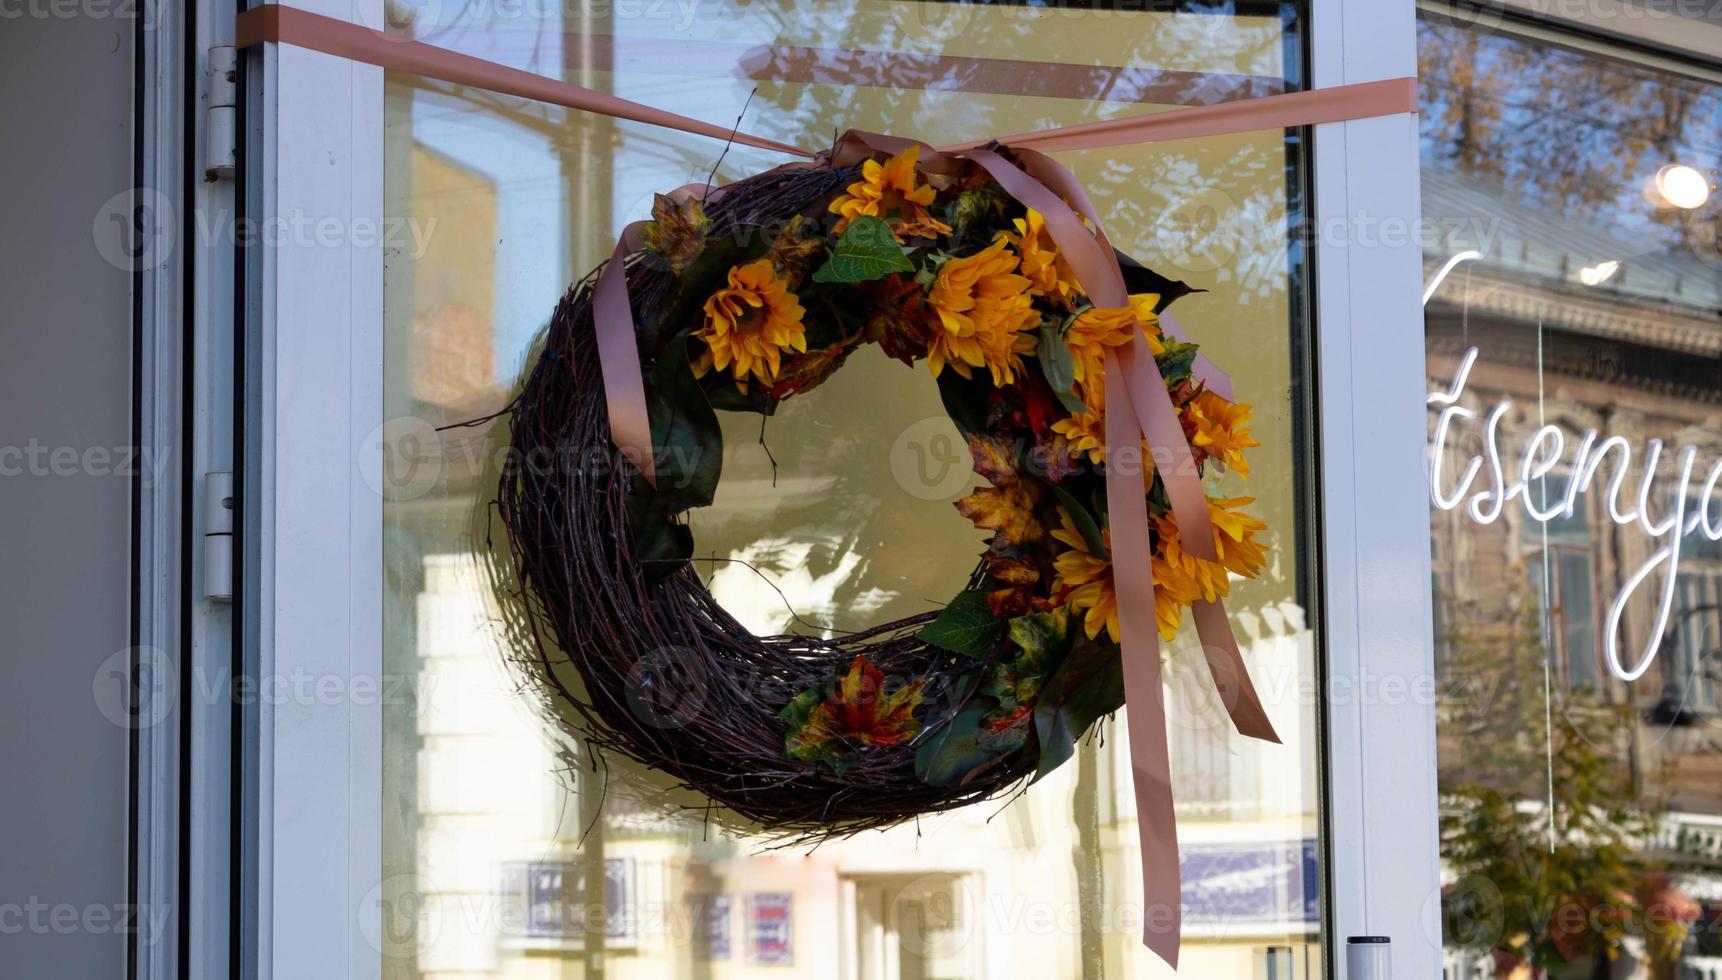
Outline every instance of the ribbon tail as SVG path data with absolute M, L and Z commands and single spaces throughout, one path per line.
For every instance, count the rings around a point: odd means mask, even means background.
M 595 335 L 612 437 L 617 448 L 650 484 L 656 485 L 650 422 L 631 306 L 627 289 L 625 263 L 632 226 L 621 237 L 611 258 L 606 264 L 594 287 L 592 304 Z
M 1168 496 L 1179 532 L 1179 540 L 1187 553 L 1210 563 L 1218 560 L 1207 500 L 1192 453 L 1154 357 L 1140 333 L 1118 354 L 1123 388 L 1128 389 L 1130 406 L 1149 442 L 1159 476 Z M 1201 601 L 1191 607 L 1209 669 L 1230 718 L 1241 735 L 1279 742 L 1243 661 L 1229 620 L 1221 603 Z
M 1175 969 L 1178 961 L 1181 932 L 1181 878 L 1155 606 L 1147 512 L 1141 472 L 1133 467 L 1108 465 L 1105 478 L 1113 561 L 1112 565 L 1120 620 L 1122 669 L 1128 718 L 1128 737 L 1140 845 L 1144 919 L 1143 943 Z M 1119 384 L 1107 395 L 1113 409 L 1105 414 L 1105 435 L 1108 446 L 1138 446 L 1143 434 L 1129 403 L 1129 393 Z M 1115 355 L 1108 353 L 1106 367 L 1109 377 L 1122 377 Z
M 1246 668 L 1223 603 L 1217 600 L 1196 602 L 1192 607 L 1192 613 L 1212 680 L 1237 731 L 1242 735 L 1274 743 L 1281 742 Z

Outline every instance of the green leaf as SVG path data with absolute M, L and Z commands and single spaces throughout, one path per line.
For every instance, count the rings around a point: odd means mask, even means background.
M 1001 754 L 980 745 L 985 708 L 978 703 L 970 703 L 916 749 L 915 770 L 917 777 L 932 785 L 948 787 L 959 786 Z
M 728 372 L 714 372 L 707 376 L 711 386 L 707 392 L 709 404 L 716 411 L 749 412 L 769 416 L 774 414 L 779 401 L 764 387 L 756 384 L 750 385 L 747 392 L 743 393 Z
M 1068 646 L 1071 634 L 1069 608 L 1061 606 L 1047 612 L 1027 614 L 1013 618 L 1007 624 L 1007 635 L 1012 642 L 1024 655 L 1018 658 L 1021 666 L 1030 670 L 1050 662 Z
M 949 417 L 965 435 L 985 433 L 990 429 L 988 422 L 989 400 L 993 388 L 988 373 L 978 371 L 975 377 L 965 378 L 953 370 L 945 370 L 937 380 L 941 401 Z
M 660 357 L 677 336 L 703 323 L 703 306 L 713 293 L 726 285 L 729 270 L 763 254 L 765 242 L 755 240 L 758 236 L 724 236 L 709 242 L 676 279 L 674 296 L 653 316 L 636 309 L 638 343 L 644 360 L 650 362 Z
M 1038 354 L 1042 369 L 1053 391 L 1064 408 L 1073 414 L 1087 412 L 1087 407 L 1074 393 L 1074 364 L 1068 346 L 1061 337 L 1058 326 L 1051 321 L 1044 321 L 1041 326 Z
M 960 592 L 934 620 L 916 634 L 916 638 L 924 643 L 976 658 L 985 657 L 993 648 L 1004 626 L 1003 622 L 993 614 L 986 600 L 986 591 L 977 589 Z
M 1097 557 L 1110 561 L 1109 549 L 1105 545 L 1104 534 L 1092 513 L 1072 494 L 1058 483 L 1049 483 L 1060 504 L 1068 513 L 1091 553 Z
M 1163 377 L 1171 385 L 1191 378 L 1194 359 L 1198 351 L 1198 344 L 1182 343 L 1168 339 L 1163 342 L 1164 351 L 1155 358 Z
M 892 272 L 912 271 L 914 266 L 884 220 L 864 215 L 852 220 L 833 248 L 831 258 L 813 274 L 813 281 L 820 283 L 855 283 L 882 278 Z
M 705 393 L 692 371 L 685 337 L 679 335 L 669 343 L 662 357 L 652 366 L 645 383 L 655 459 L 656 488 L 645 487 L 642 492 L 667 499 L 672 513 L 711 503 L 721 474 L 723 449 L 721 427 Z
M 641 568 L 648 583 L 659 583 L 684 565 L 692 555 L 694 543 L 690 529 L 674 520 L 669 499 L 661 495 L 633 492 L 628 495 L 626 507 L 633 546 L 633 559 Z
M 1124 702 L 1121 654 L 1118 645 L 1091 640 L 1078 630 L 1071 652 L 1046 681 L 1034 709 L 1034 722 L 1040 745 L 1040 757 L 1035 780 L 1057 768 L 1073 754 L 1077 740 L 1100 718 L 1117 710 Z

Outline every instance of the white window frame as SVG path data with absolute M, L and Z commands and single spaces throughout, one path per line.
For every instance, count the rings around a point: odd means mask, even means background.
M 1317 376 L 1326 698 L 1328 943 L 1359 935 L 1388 935 L 1400 980 L 1440 977 L 1434 731 L 1433 680 L 1428 512 L 1423 480 L 1425 370 L 1421 308 L 1421 255 L 1414 236 L 1394 247 L 1370 236 L 1370 222 L 1415 224 L 1420 217 L 1416 118 L 1402 115 L 1315 127 L 1313 149 Z M 351 691 L 380 682 L 382 669 L 382 501 L 363 475 L 364 453 L 374 453 L 383 417 L 383 259 L 381 247 L 348 242 L 335 247 L 290 241 L 255 250 L 246 272 L 249 308 L 242 591 L 248 670 L 266 679 L 308 675 Z M 242 938 L 256 977 L 379 978 L 381 774 L 381 707 L 376 697 L 305 703 L 264 698 L 255 706 L 247 851 L 256 857 Z M 287 45 L 250 52 L 248 214 L 256 220 L 380 218 L 383 199 L 382 70 Z M 1416 74 L 1414 0 L 1311 0 L 1311 76 L 1317 88 Z M 291 0 L 291 5 L 360 23 L 381 24 L 382 0 Z M 1405 699 L 1383 694 L 1386 678 Z M 1344 950 L 1331 957 L 1343 974 Z

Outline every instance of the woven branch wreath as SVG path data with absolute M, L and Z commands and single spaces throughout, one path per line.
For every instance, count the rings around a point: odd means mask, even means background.
M 856 166 L 792 166 L 757 175 L 713 192 L 659 196 L 625 271 L 650 416 L 655 483 L 620 461 L 611 433 L 593 321 L 596 272 L 564 296 L 512 413 L 510 466 L 501 475 L 498 505 L 515 574 L 535 632 L 553 640 L 581 675 L 581 693 L 544 672 L 588 743 L 651 766 L 767 828 L 813 838 L 891 824 L 986 798 L 1060 765 L 1089 726 L 1124 702 L 1104 490 L 1105 355 L 1144 334 L 1199 465 L 1247 473 L 1250 409 L 1207 388 L 1192 369 L 1197 347 L 1162 334 L 1157 314 L 1189 288 L 1124 259 L 1129 307 L 1092 306 L 1036 212 L 1025 207 L 973 162 L 925 173 L 913 149 L 873 153 Z M 751 635 L 711 597 L 690 562 L 695 546 L 682 515 L 713 500 L 723 457 L 717 411 L 771 413 L 781 400 L 812 390 L 867 342 L 909 365 L 923 360 L 951 418 L 965 436 L 984 486 L 955 503 L 959 513 L 992 536 L 967 586 L 942 609 L 837 638 Z M 1217 561 L 1186 553 L 1162 482 L 1146 453 L 1135 456 L 1148 506 L 1157 625 L 1170 638 L 1190 605 L 1227 594 L 1232 576 L 1254 577 L 1264 565 L 1263 524 L 1243 511 L 1251 499 L 1208 497 Z

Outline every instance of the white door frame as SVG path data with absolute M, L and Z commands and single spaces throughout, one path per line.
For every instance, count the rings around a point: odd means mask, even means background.
M 1313 164 L 1317 374 L 1326 664 L 1328 815 L 1327 863 L 1335 960 L 1343 963 L 1346 938 L 1383 935 L 1392 941 L 1394 976 L 1406 980 L 1440 977 L 1439 866 L 1429 508 L 1424 477 L 1426 436 L 1421 247 L 1417 116 L 1402 115 L 1316 126 Z M 1411 0 L 1313 0 L 1311 78 L 1315 88 L 1416 75 L 1416 10 Z
M 257 807 L 245 822 L 254 870 L 241 939 L 255 977 L 287 980 L 379 977 L 381 846 L 382 499 L 359 470 L 367 450 L 380 456 L 383 371 L 383 254 L 379 238 L 352 233 L 359 222 L 381 218 L 383 195 L 383 73 L 380 69 L 283 44 L 248 51 L 246 215 L 261 233 L 246 262 L 246 375 L 241 594 L 247 672 L 258 686 L 249 706 L 245 801 Z M 323 0 L 293 4 L 331 17 L 381 25 L 382 0 Z
M 1420 253 L 1414 236 L 1391 248 L 1373 233 L 1391 221 L 1412 228 L 1419 217 L 1416 119 L 1406 115 L 1317 127 L 1314 134 L 1316 347 L 1327 681 L 1329 943 L 1363 933 L 1390 936 L 1400 980 L 1440 976 L 1439 932 L 1427 913 L 1438 904 L 1433 698 L 1418 695 L 1432 684 L 1428 517 L 1421 474 L 1425 429 Z M 382 499 L 374 489 L 383 411 L 382 248 L 346 234 L 338 245 L 288 239 L 253 249 L 245 272 L 248 308 L 242 600 L 249 669 L 284 686 L 298 676 L 354 694 L 382 683 Z M 245 931 L 257 977 L 376 978 L 381 973 L 381 707 L 376 697 L 258 699 L 252 719 L 248 830 L 257 865 Z M 376 220 L 382 218 L 383 80 L 381 70 L 288 46 L 251 51 L 247 215 L 261 221 Z M 1317 87 L 1412 75 L 1417 70 L 1413 0 L 1311 0 L 1312 78 Z M 381 24 L 382 0 L 291 0 L 292 5 L 360 23 Z

